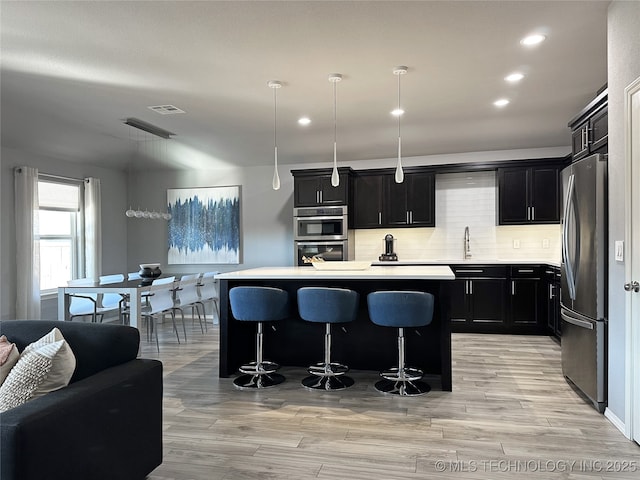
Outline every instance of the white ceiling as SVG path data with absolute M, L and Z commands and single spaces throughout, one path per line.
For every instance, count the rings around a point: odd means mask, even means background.
M 402 102 L 406 112 L 402 120 L 403 156 L 570 145 L 567 123 L 606 82 L 606 34 L 608 2 L 602 1 L 412 1 L 281 1 L 12 2 L 1 1 L 1 145 L 56 158 L 128 169 L 132 153 L 148 149 L 158 168 L 215 168 L 225 165 L 264 165 L 273 162 L 273 94 L 266 81 L 277 79 L 285 84 L 278 92 L 278 146 L 280 164 L 333 161 L 333 88 L 326 78 L 332 71 L 345 75 L 338 87 L 338 162 L 344 166 L 355 160 L 393 157 L 396 151 L 397 121 L 389 114 L 397 100 L 397 79 L 391 71 L 395 65 L 407 65 L 410 71 L 402 79 Z M 121 122 L 133 116 L 177 134 L 171 141 L 154 140 Z M 523 48 L 518 40 L 536 30 L 546 33 L 547 41 L 535 48 Z M 159 115 L 146 107 L 171 103 L 187 112 L 179 115 Z M 528 75 L 519 85 L 508 85 L 502 78 L 516 69 Z M 503 96 L 512 99 L 509 106 L 498 110 L 491 102 Z M 304 129 L 295 122 L 300 115 L 308 115 L 313 123 Z M 147 168 L 149 159 L 136 158 L 134 167 Z

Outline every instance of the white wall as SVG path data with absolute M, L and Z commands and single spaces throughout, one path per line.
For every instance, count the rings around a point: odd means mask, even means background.
M 608 67 L 609 137 L 608 141 L 609 155 L 608 167 L 609 179 L 609 307 L 608 317 L 609 323 L 608 407 L 621 421 L 625 423 L 625 340 L 625 320 L 627 313 L 625 306 L 625 293 L 622 287 L 625 281 L 624 263 L 614 261 L 613 248 L 615 240 L 623 240 L 625 235 L 625 187 L 624 88 L 640 76 L 640 1 L 613 1 L 608 10 Z M 627 251 L 635 246 L 626 245 Z
M 15 317 L 15 284 L 11 279 L 16 279 L 16 253 L 14 199 L 14 167 L 25 165 L 38 168 L 43 173 L 81 179 L 90 176 L 101 178 L 103 230 L 103 258 L 102 269 L 105 274 L 123 271 L 126 266 L 126 244 L 127 240 L 125 216 L 121 213 L 126 210 L 126 174 L 121 171 L 38 156 L 2 147 L 2 162 L 0 169 L 0 203 L 2 224 L 0 249 L 0 318 L 7 319 Z M 42 318 L 57 318 L 55 299 L 43 302 Z

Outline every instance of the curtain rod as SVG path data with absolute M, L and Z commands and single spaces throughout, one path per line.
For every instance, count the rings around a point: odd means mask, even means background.
M 65 180 L 68 181 L 82 182 L 85 180 L 84 179 L 68 177 L 63 176 L 44 173 L 39 173 L 38 175 L 42 177 L 53 179 Z

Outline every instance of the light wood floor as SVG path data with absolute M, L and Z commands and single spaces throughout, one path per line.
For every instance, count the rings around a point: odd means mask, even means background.
M 238 391 L 229 379 L 218 377 L 218 329 L 210 326 L 205 336 L 188 321 L 189 342 L 178 345 L 168 323 L 161 327 L 161 352 L 158 356 L 154 344 L 142 339 L 142 356 L 161 359 L 164 365 L 164 463 L 149 476 L 149 480 L 339 479 L 392 480 L 444 478 L 487 479 L 499 478 L 640 479 L 640 446 L 625 439 L 621 433 L 568 386 L 561 374 L 559 345 L 548 337 L 463 334 L 453 335 L 453 392 L 433 391 L 422 397 L 396 398 L 378 394 L 373 388 L 377 373 L 361 371 L 351 372 L 357 384 L 342 392 L 318 392 L 305 390 L 300 383 L 306 372 L 296 368 L 281 369 L 288 381 L 274 388 L 256 392 Z

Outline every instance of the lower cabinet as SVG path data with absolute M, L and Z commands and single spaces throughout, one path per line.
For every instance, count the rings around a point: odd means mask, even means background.
M 547 306 L 544 285 L 544 279 L 545 271 L 543 266 L 511 266 L 509 286 L 510 290 L 510 330 L 514 333 L 527 333 L 531 334 L 546 333 Z
M 451 265 L 457 279 L 451 282 L 450 299 L 450 310 L 452 331 L 463 333 L 502 333 L 525 334 L 548 334 L 548 316 L 549 310 L 545 285 L 545 267 L 537 265 L 533 266 Z
M 547 303 L 547 323 L 548 333 L 559 339 L 561 336 L 560 303 L 560 290 L 561 286 L 560 277 L 560 269 L 556 267 L 548 267 L 545 273 L 546 281 Z
M 451 302 L 450 309 L 452 332 L 487 332 L 504 333 L 506 325 L 505 321 L 506 291 L 505 287 L 507 271 L 505 267 L 475 266 L 450 266 L 456 275 L 456 279 L 451 284 Z

